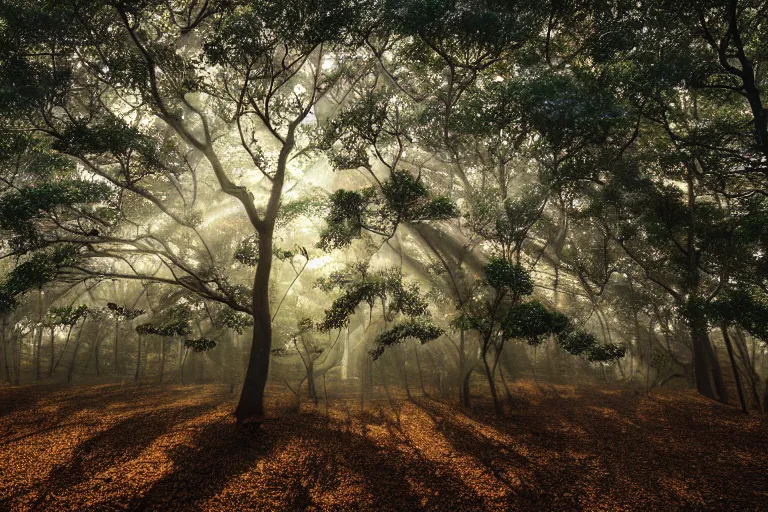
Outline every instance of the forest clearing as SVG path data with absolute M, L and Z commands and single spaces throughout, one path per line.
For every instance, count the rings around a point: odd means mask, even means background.
M 0 0 L 0 511 L 225 510 L 559 511 L 564 510 L 768 510 L 768 0 Z
M 511 385 L 514 398 L 504 419 L 495 418 L 488 398 L 477 398 L 478 410 L 466 414 L 450 401 L 415 395 L 410 402 L 401 397 L 367 403 L 362 416 L 357 399 L 332 399 L 328 405 L 305 402 L 298 413 L 290 391 L 270 390 L 274 401 L 260 426 L 237 426 L 231 414 L 234 397 L 223 385 L 160 386 L 154 385 L 42 386 L 0 390 L 0 509 L 24 510 L 532 510 L 765 510 L 768 505 L 768 426 L 765 421 L 684 390 L 657 390 L 648 395 L 620 388 L 593 385 L 549 385 L 526 380 Z

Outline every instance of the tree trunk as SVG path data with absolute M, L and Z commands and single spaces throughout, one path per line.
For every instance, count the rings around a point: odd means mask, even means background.
M 399 352 L 396 348 L 393 352 L 395 357 L 395 363 L 397 368 L 401 369 L 401 373 L 403 380 L 404 386 L 408 400 L 412 399 L 411 398 L 410 388 L 409 385 L 407 371 L 405 357 L 403 360 L 401 365 L 399 354 Z
M 142 353 L 142 336 L 139 335 L 137 345 L 137 353 L 136 366 L 134 378 L 135 381 L 138 381 L 140 376 L 141 359 Z
M 249 359 L 241 395 L 234 414 L 240 424 L 250 417 L 261 417 L 264 413 L 264 394 L 268 376 L 272 341 L 272 330 L 269 300 L 269 282 L 272 260 L 272 232 L 268 230 L 259 233 L 259 251 L 260 257 L 257 267 L 252 290 L 253 323 L 253 336 Z
M 308 386 L 308 392 L 309 398 L 313 400 L 314 405 L 317 405 L 318 401 L 318 395 L 314 375 L 314 362 L 311 358 L 311 354 L 307 354 L 308 361 L 306 367 Z
M 507 401 L 511 403 L 513 399 L 513 397 L 505 378 L 503 370 L 503 365 L 500 365 L 499 368 L 500 377 L 505 390 Z
M 7 346 L 6 329 L 6 325 L 7 321 L 5 317 L 2 320 L 2 324 L 0 327 L 0 344 L 2 344 L 3 357 L 4 367 L 6 380 L 10 385 L 11 381 L 10 370 L 8 362 Z
M 688 319 L 693 351 L 694 374 L 698 393 L 715 400 L 715 392 L 720 401 L 724 403 L 728 401 L 719 363 L 716 358 L 709 337 L 707 324 L 703 316 L 697 314 Z
M 343 355 L 341 363 L 341 379 L 346 381 L 348 378 L 349 364 L 350 332 L 349 322 L 346 327 L 346 334 L 345 338 Z
M 81 337 L 85 322 L 85 318 L 83 321 L 76 337 L 74 350 L 73 351 L 73 355 L 68 368 L 67 379 L 67 383 L 71 382 L 75 367 L 77 354 L 79 350 L 80 343 Z
M 495 411 L 497 416 L 503 416 L 503 411 L 499 402 L 494 379 L 490 368 L 487 361 L 485 352 L 482 356 L 482 358 L 486 375 L 488 381 L 489 387 L 493 402 Z
M 99 351 L 101 340 L 97 339 L 94 348 L 95 369 L 97 378 L 99 375 L 100 377 L 100 366 Z
M 119 374 L 118 363 L 119 335 L 119 318 L 115 317 L 115 332 L 114 347 L 113 372 L 116 374 Z
M 43 329 L 42 325 L 39 326 L 36 338 L 35 366 L 35 379 L 38 380 L 41 378 L 41 357 L 42 343 Z
M 34 374 L 35 381 L 41 379 L 41 358 L 40 354 L 42 345 L 43 327 L 42 293 L 41 287 L 38 290 L 37 304 L 38 308 L 38 322 L 36 334 L 35 347 Z
M 18 335 L 14 336 L 12 334 L 11 339 L 12 356 L 13 374 L 14 372 L 13 380 L 13 384 L 17 386 L 20 385 L 20 380 L 21 342 L 22 336 Z
M 178 362 L 178 364 L 180 375 L 183 371 L 182 367 L 183 365 L 184 359 L 186 355 L 186 353 L 184 349 L 184 341 L 180 336 L 179 339 Z
M 765 384 L 763 400 L 763 409 L 764 411 L 768 411 L 768 378 L 765 379 Z
M 734 357 L 732 345 L 727 325 L 723 323 L 720 327 L 731 364 L 737 389 L 739 399 L 743 412 L 748 414 L 748 410 L 745 401 L 740 375 L 736 361 Z
M 164 370 L 166 359 L 167 350 L 166 349 L 166 342 L 165 338 L 161 338 L 161 360 L 159 380 L 160 384 L 164 383 L 163 382 L 164 374 Z
M 51 327 L 50 346 L 50 359 L 48 375 L 50 377 L 52 377 L 53 373 L 55 357 L 55 327 Z
M 180 379 L 183 384 L 184 382 L 184 370 L 186 359 L 188 355 L 189 351 L 188 347 L 184 352 L 183 357 L 181 357 L 180 364 Z
M 53 367 L 53 373 L 57 369 L 65 353 L 71 338 L 71 336 L 72 330 L 74 326 L 70 324 L 68 331 L 65 341 L 65 344 L 60 355 L 55 364 Z
M 472 370 L 468 370 L 462 378 L 461 385 L 461 393 L 463 397 L 462 404 L 464 407 L 471 408 L 470 389 L 470 383 L 472 372 Z
M 462 406 L 469 408 L 471 404 L 470 399 L 470 382 L 471 370 L 467 371 L 466 365 L 465 342 L 465 329 L 460 329 L 459 356 L 459 374 L 460 396 L 460 401 Z
M 413 345 L 415 358 L 416 361 L 421 390 L 423 395 L 425 396 L 427 395 L 424 384 L 422 370 L 420 363 L 420 360 L 418 352 L 418 348 L 415 341 Z
M 759 387 L 760 379 L 756 372 L 754 355 L 750 356 L 749 349 L 744 333 L 740 327 L 736 324 L 735 329 L 735 345 L 747 372 L 747 378 L 749 383 L 754 406 L 762 413 L 764 412 L 759 395 Z

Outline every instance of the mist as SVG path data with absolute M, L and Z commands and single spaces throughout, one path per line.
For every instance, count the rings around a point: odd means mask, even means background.
M 0 503 L 14 510 L 126 509 L 533 510 L 760 507 L 760 476 L 768 467 L 764 417 L 768 400 L 768 307 L 766 167 L 768 160 L 764 2 L 665 3 L 456 2 L 319 0 L 286 2 L 242 1 L 55 2 L 6 0 L 0 4 L 0 420 L 2 430 Z M 145 457 L 154 462 L 147 474 L 132 467 Z M 52 446 L 41 460 L 35 442 Z

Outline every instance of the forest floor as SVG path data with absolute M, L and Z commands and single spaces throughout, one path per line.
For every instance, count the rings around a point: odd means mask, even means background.
M 513 386 L 514 400 L 505 419 L 496 419 L 481 396 L 471 414 L 460 411 L 453 402 L 423 397 L 398 402 L 394 409 L 388 401 L 369 402 L 363 415 L 354 399 L 303 405 L 299 413 L 290 405 L 292 396 L 274 390 L 269 416 L 258 426 L 237 427 L 230 414 L 235 398 L 227 388 L 212 385 L 182 386 L 30 386 L 0 389 L 0 510 L 440 510 L 768 510 L 768 422 L 702 398 L 689 391 L 669 390 L 653 392 L 650 396 L 624 389 L 587 386 L 539 385 L 525 380 Z

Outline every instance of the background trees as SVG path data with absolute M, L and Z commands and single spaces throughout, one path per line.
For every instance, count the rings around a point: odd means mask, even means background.
M 141 373 L 145 344 L 179 308 L 192 308 L 186 328 L 175 332 L 181 378 L 187 349 L 211 349 L 206 365 L 245 369 L 237 419 L 261 415 L 271 353 L 293 339 L 314 398 L 314 378 L 339 367 L 346 379 L 355 346 L 371 379 L 371 352 L 406 378 L 415 361 L 423 382 L 422 353 L 440 376 L 452 372 L 463 404 L 468 405 L 472 372 L 481 371 L 501 412 L 495 380 L 522 368 L 541 351 L 552 376 L 583 363 L 650 387 L 683 374 L 706 396 L 727 400 L 728 370 L 747 386 L 757 406 L 765 371 L 762 315 L 766 294 L 765 172 L 768 158 L 764 96 L 764 2 L 585 2 L 309 1 L 273 1 L 7 2 L 0 8 L 0 79 L 2 143 L 0 147 L 0 228 L 3 232 L 3 354 L 31 343 L 39 362 L 43 323 L 39 292 L 54 297 L 47 306 L 64 307 L 100 294 L 115 318 L 114 371 L 121 355 Z M 141 310 L 150 312 L 135 345 L 122 343 L 120 323 Z M 344 341 L 315 347 L 313 325 Z M 113 281 L 135 283 L 137 295 L 107 290 Z M 169 354 L 166 340 L 159 345 L 161 376 Z M 717 349 L 721 338 L 730 358 L 725 371 Z M 67 342 L 51 327 L 50 347 Z M 427 343 L 411 357 L 404 348 Z

